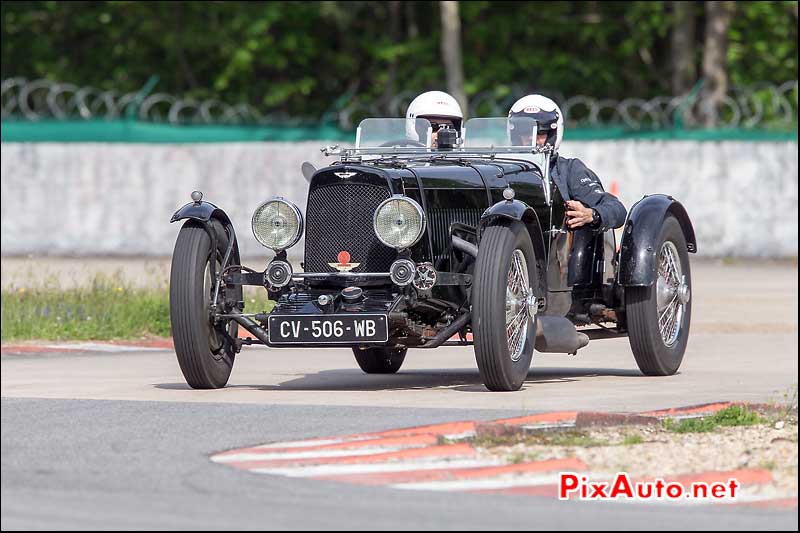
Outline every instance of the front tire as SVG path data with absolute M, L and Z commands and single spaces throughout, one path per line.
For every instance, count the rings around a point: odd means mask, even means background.
M 626 287 L 625 292 L 626 313 L 630 345 L 638 366 L 643 374 L 650 376 L 665 376 L 675 374 L 680 366 L 687 346 L 691 314 L 691 279 L 687 243 L 679 222 L 674 216 L 668 215 L 662 226 L 657 248 L 655 281 L 650 287 Z
M 532 289 L 538 282 L 535 252 L 526 227 L 520 222 L 508 222 L 504 221 L 490 226 L 485 230 L 481 240 L 474 273 L 472 320 L 475 356 L 482 380 L 490 391 L 514 391 L 520 389 L 527 376 L 532 359 L 535 339 L 537 302 Z
M 234 361 L 235 350 L 229 339 L 236 337 L 237 325 L 233 320 L 215 325 L 210 318 L 210 307 L 213 296 L 214 281 L 211 277 L 210 261 L 214 259 L 218 273 L 228 242 L 228 237 L 221 224 L 215 220 L 210 223 L 217 236 L 217 250 L 212 250 L 211 240 L 203 225 L 191 220 L 186 222 L 179 232 L 173 255 L 170 276 L 170 316 L 174 347 L 181 370 L 188 385 L 195 389 L 214 389 L 224 387 L 228 381 Z M 217 301 L 222 302 L 224 298 L 222 291 Z
M 363 349 L 354 346 L 353 351 L 356 360 L 362 371 L 368 374 L 394 374 L 399 370 L 403 363 L 407 352 L 407 348 L 376 347 Z

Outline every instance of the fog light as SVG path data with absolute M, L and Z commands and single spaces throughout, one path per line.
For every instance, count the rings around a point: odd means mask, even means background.
M 291 281 L 292 275 L 292 269 L 288 262 L 277 260 L 270 263 L 265 273 L 265 284 L 269 285 L 272 288 L 281 288 L 287 285 Z
M 405 286 L 411 283 L 413 280 L 415 272 L 415 265 L 411 260 L 405 259 L 398 259 L 390 266 L 390 277 L 393 283 L 399 286 Z

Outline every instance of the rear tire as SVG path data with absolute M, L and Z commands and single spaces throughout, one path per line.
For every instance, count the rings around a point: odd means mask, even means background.
M 238 326 L 233 320 L 215 325 L 210 321 L 209 310 L 213 295 L 214 284 L 210 274 L 210 259 L 215 258 L 218 271 L 228 245 L 228 237 L 221 223 L 212 220 L 212 226 L 217 235 L 217 249 L 212 254 L 210 237 L 202 225 L 195 221 L 191 220 L 186 222 L 179 232 L 173 255 L 170 276 L 170 314 L 172 333 L 176 355 L 182 372 L 188 385 L 195 389 L 212 389 L 224 387 L 228 380 L 234 363 L 235 349 L 229 340 L 236 337 Z M 223 302 L 222 290 L 218 302 Z
M 353 351 L 356 360 L 360 368 L 367 374 L 394 374 L 399 370 L 403 363 L 407 352 L 407 348 L 376 347 L 363 349 L 354 346 Z
M 665 376 L 675 374 L 680 366 L 687 346 L 691 316 L 691 278 L 687 244 L 679 221 L 669 214 L 663 223 L 656 251 L 655 281 L 650 287 L 626 287 L 625 292 L 626 314 L 630 346 L 637 363 L 643 374 L 650 376 Z M 685 283 L 688 299 L 684 304 L 679 288 Z M 672 305 L 666 305 L 674 298 L 676 303 Z
M 533 294 L 531 287 L 537 287 L 538 281 L 535 252 L 526 227 L 520 222 L 503 221 L 487 227 L 482 236 L 474 273 L 472 316 L 475 356 L 482 380 L 490 391 L 514 391 L 520 389 L 527 376 L 533 355 L 536 329 L 536 304 L 530 305 L 527 298 Z M 520 285 L 512 282 L 515 272 L 526 272 L 527 276 Z M 512 260 L 516 260 L 519 268 L 512 265 Z M 527 284 L 524 289 L 514 290 Z

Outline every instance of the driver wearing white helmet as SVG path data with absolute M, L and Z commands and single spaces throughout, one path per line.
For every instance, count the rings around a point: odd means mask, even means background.
M 612 194 L 605 192 L 598 176 L 578 159 L 569 159 L 558 155 L 564 128 L 561 110 L 554 101 L 541 95 L 528 95 L 516 101 L 509 111 L 509 129 L 513 145 L 533 146 L 532 131 L 524 132 L 522 128 L 514 129 L 515 118 L 533 119 L 537 121 L 536 145 L 550 144 L 553 148 L 551 159 L 551 175 L 567 205 L 567 224 L 571 230 L 586 226 L 598 231 L 604 231 L 622 226 L 626 217 L 626 210 L 623 204 Z
M 437 148 L 438 131 L 442 128 L 447 127 L 455 130 L 460 137 L 463 118 L 463 113 L 457 100 L 449 94 L 441 91 L 429 91 L 419 95 L 409 104 L 406 115 L 407 121 L 407 137 L 424 143 L 426 139 L 426 131 L 417 131 L 416 118 L 427 119 L 432 125 L 432 148 Z

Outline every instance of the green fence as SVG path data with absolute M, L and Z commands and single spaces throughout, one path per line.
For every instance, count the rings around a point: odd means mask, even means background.
M 354 141 L 354 131 L 346 131 L 333 124 L 308 126 L 280 125 L 180 125 L 132 120 L 49 120 L 31 121 L 3 120 L 0 124 L 0 139 L 4 142 L 59 142 L 172 143 L 272 142 L 321 141 L 350 142 Z M 568 128 L 565 134 L 566 140 L 619 140 L 626 139 L 716 141 L 726 140 L 753 141 L 798 141 L 798 130 L 789 131 L 735 128 L 725 129 L 679 129 L 633 130 L 623 127 L 605 126 L 596 128 Z

